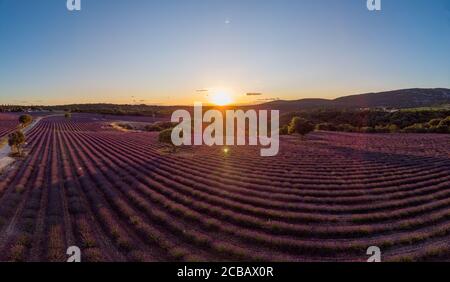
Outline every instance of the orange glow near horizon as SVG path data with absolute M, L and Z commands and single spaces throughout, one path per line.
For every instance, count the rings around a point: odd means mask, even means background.
M 228 90 L 222 89 L 215 89 L 217 90 L 213 90 L 209 99 L 212 104 L 219 106 L 226 106 L 231 104 L 234 102 L 233 99 L 232 95 Z
M 274 99 L 289 100 L 296 100 L 306 98 L 319 98 L 332 99 L 343 96 L 369 92 L 365 89 L 360 89 L 356 88 L 347 93 L 344 89 L 331 89 L 324 91 L 316 91 L 313 89 L 306 89 L 292 90 L 288 89 L 272 90 L 265 90 L 260 88 L 240 87 L 232 86 L 234 87 L 208 87 L 201 91 L 196 91 L 195 88 L 185 89 L 168 90 L 164 89 L 159 92 L 157 92 L 142 88 L 138 89 L 110 88 L 76 88 L 68 90 L 59 89 L 53 90 L 48 90 L 45 97 L 35 101 L 30 97 L 23 100 L 27 102 L 5 101 L 5 104 L 40 105 L 51 105 L 84 104 L 106 103 L 134 105 L 143 104 L 161 106 L 187 106 L 192 105 L 196 101 L 202 102 L 204 105 L 217 106 L 246 105 L 253 105 L 271 101 Z M 262 96 L 247 96 L 246 93 L 253 92 L 262 92 Z M 386 89 L 376 89 L 375 92 L 388 90 Z M 65 97 L 70 95 L 70 99 Z

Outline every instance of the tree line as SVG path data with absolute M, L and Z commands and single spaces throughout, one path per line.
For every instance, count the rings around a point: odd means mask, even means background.
M 368 133 L 392 133 L 396 132 L 413 133 L 450 133 L 450 110 L 422 110 L 418 111 L 410 110 L 402 110 L 395 112 L 388 112 L 372 110 L 362 111 L 352 111 L 322 110 L 320 111 L 315 111 L 293 112 L 285 114 L 280 117 L 280 134 L 287 134 L 294 129 L 292 123 L 301 124 L 307 129 L 330 131 L 357 132 Z

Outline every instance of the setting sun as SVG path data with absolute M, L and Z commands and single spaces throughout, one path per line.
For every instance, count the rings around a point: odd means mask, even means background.
M 223 90 L 219 90 L 214 92 L 213 92 L 211 96 L 211 102 L 216 105 L 221 106 L 229 105 L 229 104 L 233 102 L 233 100 L 231 94 L 228 92 Z

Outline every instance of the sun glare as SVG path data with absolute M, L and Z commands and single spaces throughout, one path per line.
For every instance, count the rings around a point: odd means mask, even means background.
M 219 91 L 215 91 L 211 96 L 211 102 L 216 105 L 221 106 L 225 106 L 231 104 L 233 101 L 231 94 L 226 91 L 220 90 Z

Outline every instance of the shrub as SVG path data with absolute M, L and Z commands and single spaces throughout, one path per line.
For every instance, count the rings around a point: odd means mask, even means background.
M 374 129 L 375 129 L 375 132 L 380 133 L 387 133 L 389 132 L 388 128 L 387 128 L 384 126 L 377 125 Z
M 316 130 L 327 131 L 336 131 L 336 129 L 337 129 L 335 125 L 331 123 L 321 123 L 316 125 Z
M 437 125 L 440 127 L 448 127 L 446 128 L 450 127 L 450 116 L 440 121 L 441 122 Z
M 403 132 L 410 133 L 425 133 L 427 132 L 427 128 L 425 128 L 423 124 L 417 123 L 415 124 L 407 127 L 403 129 Z
M 437 133 L 450 133 L 450 117 L 448 117 L 444 119 L 434 119 L 430 121 L 426 124 L 423 124 L 423 127 L 428 129 L 428 132 Z
M 64 113 L 66 114 L 64 115 L 66 119 L 70 119 L 72 116 L 73 115 L 69 112 L 66 112 L 68 113 Z
M 443 119 L 432 119 L 428 124 L 433 127 L 437 127 L 442 120 Z
M 291 134 L 298 134 L 302 135 L 302 136 L 307 134 L 314 130 L 314 126 L 312 123 L 305 119 L 298 117 L 294 117 L 291 121 L 289 125 L 288 133 Z
M 158 132 L 166 129 L 170 129 L 176 126 L 177 125 L 176 123 L 168 122 L 158 122 L 156 123 L 155 123 L 145 126 L 144 130 L 146 131 L 153 132 Z
M 144 127 L 144 130 L 150 132 L 157 132 L 162 131 L 162 128 L 155 124 L 150 124 L 152 125 L 148 125 Z
M 374 133 L 376 132 L 375 128 L 371 127 L 363 127 L 359 130 L 363 133 Z
M 165 129 L 159 133 L 159 139 L 158 137 L 159 142 L 170 145 L 172 147 L 172 151 L 175 152 L 176 150 L 176 146 L 173 144 L 171 136 L 172 134 L 172 129 Z M 183 133 L 181 131 L 181 138 Z
M 339 131 L 348 132 L 358 132 L 358 129 L 350 124 L 339 124 L 337 127 L 338 132 Z
M 289 133 L 289 126 L 287 125 L 283 125 L 279 130 L 279 134 L 282 135 L 288 135 Z
M 386 126 L 390 133 L 394 133 L 399 131 L 399 127 L 398 126 L 394 124 L 389 124 L 391 125 Z
M 121 124 L 117 124 L 118 126 L 127 130 L 134 130 L 133 126 L 129 125 L 131 124 L 123 123 L 119 123 Z

